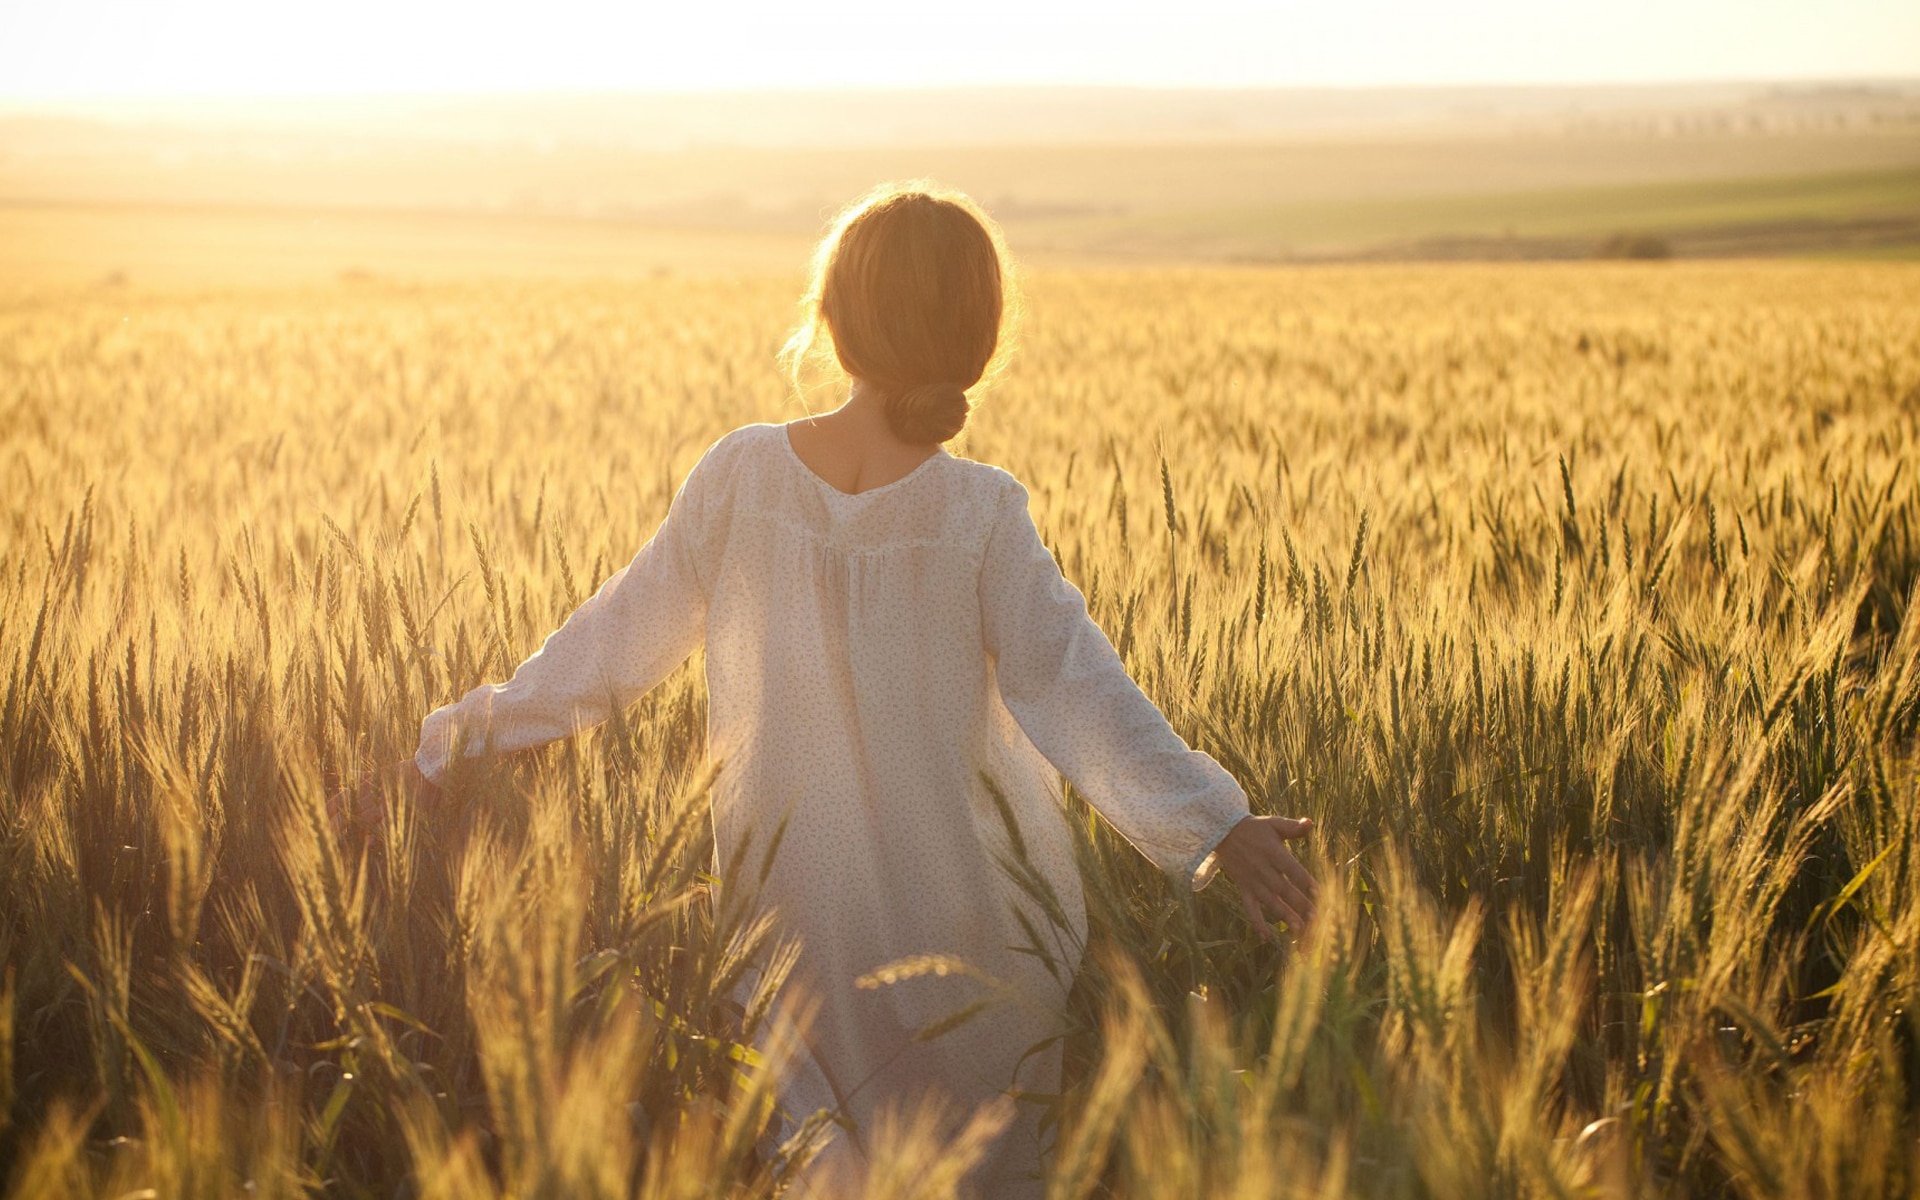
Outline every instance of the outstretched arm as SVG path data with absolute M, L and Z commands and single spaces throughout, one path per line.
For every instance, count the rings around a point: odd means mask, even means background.
M 1311 916 L 1311 878 L 1283 845 L 1284 838 L 1305 836 L 1306 823 L 1250 816 L 1245 791 L 1213 758 L 1188 746 L 1129 675 L 1108 638 L 1088 614 L 1084 596 L 1062 574 L 1031 520 L 1025 488 L 1015 484 L 1004 497 L 986 548 L 980 582 L 983 631 L 1002 699 L 1033 743 L 1125 838 L 1171 877 L 1197 892 L 1223 867 L 1247 895 L 1279 917 L 1302 923 Z M 1268 902 L 1291 899 L 1285 912 Z
M 688 657 L 704 636 L 706 599 L 696 568 L 703 520 L 703 459 L 679 489 L 659 530 L 624 567 L 614 573 L 502 684 L 484 684 L 425 717 L 414 762 L 426 780 L 437 784 L 457 753 L 510 752 L 536 746 L 598 724 L 642 695 Z

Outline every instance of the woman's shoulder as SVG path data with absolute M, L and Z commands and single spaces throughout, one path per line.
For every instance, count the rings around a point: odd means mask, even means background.
M 770 444 L 773 436 L 783 432 L 782 425 L 768 423 L 753 423 L 737 427 L 721 435 L 707 446 L 692 469 L 689 479 L 705 483 L 715 483 L 732 474 L 744 460 L 754 456 L 756 449 Z
M 1026 503 L 1028 492 L 1024 484 L 1008 470 L 995 464 L 951 454 L 951 464 L 954 471 L 969 484 L 972 489 L 993 504 Z
M 731 456 L 757 444 L 767 444 L 776 436 L 784 436 L 784 426 L 778 423 L 756 422 L 737 427 L 723 434 L 707 447 L 706 456 Z

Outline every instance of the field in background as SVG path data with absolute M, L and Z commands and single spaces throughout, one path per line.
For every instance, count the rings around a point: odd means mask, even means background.
M 1634 252 L 1690 257 L 1793 255 L 1909 256 L 1920 249 L 1920 85 L 1848 88 L 1431 89 L 1237 92 L 1065 89 L 627 97 L 498 97 L 0 112 L 0 279 L 46 286 L 123 279 L 140 286 L 323 282 L 344 275 L 412 279 L 644 276 L 656 270 L 797 272 L 829 213 L 875 181 L 927 176 L 973 193 L 1004 223 L 1017 253 L 1040 265 L 1463 259 L 1565 259 Z
M 1901 265 L 1670 263 L 1038 273 L 1021 352 L 956 449 L 1027 480 L 1041 529 L 1150 696 L 1248 785 L 1256 810 L 1312 815 L 1329 898 L 1321 926 L 1283 957 L 1246 927 L 1228 883 L 1183 897 L 1072 797 L 1095 946 L 1075 994 L 1069 1080 L 1052 1196 L 1908 1196 L 1920 1182 L 1920 625 L 1910 618 L 1920 566 L 1920 273 Z M 650 533 L 700 449 L 737 423 L 795 415 L 771 358 L 794 311 L 791 278 L 676 276 L 633 281 L 15 292 L 0 309 L 0 960 L 0 1169 L 18 1195 L 249 1194 L 773 1196 L 785 1178 L 754 1157 L 780 1047 L 754 1048 L 759 1016 L 718 1006 L 743 962 L 772 951 L 750 911 L 750 870 L 713 875 L 700 778 L 705 699 L 692 664 L 612 727 L 479 772 L 433 812 L 393 790 L 388 832 L 368 845 L 331 829 L 322 799 L 340 778 L 407 753 L 427 707 L 504 673 Z M 873 1196 L 944 1196 L 969 1150 L 902 1127 L 883 1138 Z
M 663 273 L 804 275 L 812 240 L 783 233 L 665 228 L 554 217 L 341 209 L 0 206 L 0 265 L 13 285 L 60 289 L 81 283 L 108 288 L 163 289 L 337 283 L 348 285 L 496 279 L 637 279 Z
M 1581 259 L 1632 255 L 1635 242 L 1676 257 L 1803 255 L 1903 258 L 1920 254 L 1920 171 L 1915 169 L 1458 195 L 1374 196 L 1277 202 L 1197 209 L 1170 207 L 1144 215 L 1001 207 L 1010 238 L 1025 262 L 1042 267 L 1228 262 Z M 702 217 L 690 211 L 671 225 L 648 219 L 459 211 L 275 207 L 0 205 L 0 266 L 14 283 L 58 287 L 82 283 L 160 287 L 515 278 L 631 279 L 658 273 L 799 275 L 815 236 L 799 221 L 744 217 L 724 202 Z

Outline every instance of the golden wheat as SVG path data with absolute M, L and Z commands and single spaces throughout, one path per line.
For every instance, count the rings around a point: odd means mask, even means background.
M 1228 883 L 1182 897 L 1071 796 L 1096 949 L 1076 988 L 1068 1091 L 1040 1102 L 1059 1131 L 1057 1196 L 1905 1195 L 1920 1186 L 1920 748 L 1920 630 L 1908 619 L 1920 563 L 1920 272 L 1900 266 L 1730 265 L 1040 273 L 1015 363 L 956 448 L 1022 476 L 1047 539 L 1150 695 L 1248 785 L 1256 810 L 1312 815 L 1329 898 L 1317 929 L 1280 958 L 1242 922 Z M 791 957 L 750 903 L 755 860 L 712 868 L 697 661 L 609 726 L 514 766 L 478 764 L 434 810 L 395 790 L 383 833 L 365 844 L 328 822 L 327 793 L 365 767 L 402 758 L 429 707 L 507 670 L 648 536 L 699 451 L 735 424 L 793 416 L 775 360 L 799 281 L 654 279 L 643 284 L 392 287 L 188 294 L 18 293 L 0 307 L 0 458 L 9 484 L 0 536 L 0 1170 L 18 1195 L 300 1194 L 770 1196 L 792 1173 L 761 1153 L 781 1058 L 755 1049 Z M 925 1113 L 877 1130 L 873 1195 L 950 1195 L 995 1114 L 943 1145 Z M 747 1013 L 723 1001 L 750 961 L 769 967 Z

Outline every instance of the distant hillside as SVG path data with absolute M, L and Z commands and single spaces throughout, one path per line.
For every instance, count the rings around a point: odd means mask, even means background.
M 926 176 L 969 190 L 1000 217 L 1021 252 L 1040 261 L 1273 261 L 1400 258 L 1560 258 L 1619 252 L 1697 255 L 1920 253 L 1920 82 L 1845 85 L 1228 91 L 1070 88 L 617 96 L 549 96 L 79 107 L 0 114 L 1 269 L 60 278 L 97 272 L 173 278 L 239 254 L 314 271 L 461 273 L 463 263 L 525 275 L 550 262 L 614 272 L 791 259 L 839 204 L 880 179 Z M 162 248 L 132 230 L 173 230 Z
M 751 146 L 783 149 L 897 145 L 1150 143 L 1443 133 L 1556 132 L 1667 133 L 1695 131 L 1784 132 L 1920 125 L 1920 78 L 1879 82 L 1380 88 L 1287 88 L 1011 87 L 375 97 L 310 100 L 72 102 L 34 106 L 0 104 L 0 151 L 147 150 L 154 136 L 189 154 L 219 144 L 304 153 L 381 143 L 673 150 L 707 146 Z

